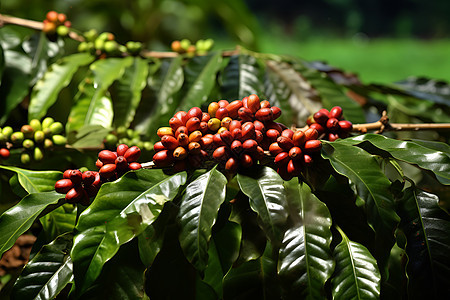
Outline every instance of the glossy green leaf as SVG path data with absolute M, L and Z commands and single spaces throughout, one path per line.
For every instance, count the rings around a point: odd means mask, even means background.
M 96 125 L 100 125 L 105 128 L 109 128 L 112 123 L 114 113 L 113 110 L 112 101 L 110 97 L 109 92 L 104 89 L 96 88 L 94 83 L 91 78 L 88 77 L 84 82 L 80 83 L 78 92 L 75 98 L 75 103 L 71 109 L 66 127 L 67 131 L 75 131 L 80 130 L 83 126 Z
M 120 247 L 116 255 L 109 261 L 105 265 L 100 275 L 95 282 L 81 297 L 81 299 L 115 299 L 119 300 L 138 299 L 143 299 L 144 293 L 144 275 L 145 267 L 142 263 L 139 258 L 137 246 L 137 241 L 133 240 L 128 243 Z
M 380 299 L 380 289 L 381 277 L 377 266 L 377 262 L 366 248 L 362 245 L 348 239 L 344 232 L 339 229 L 342 239 L 341 243 L 337 245 L 333 253 L 335 257 L 336 263 L 335 272 L 331 281 L 331 287 L 333 299 Z
M 285 189 L 283 185 L 283 181 L 276 171 L 268 167 L 258 166 L 249 175 L 239 174 L 237 175 L 237 179 L 242 192 L 250 198 L 250 207 L 258 214 L 261 228 L 263 229 L 270 240 L 274 245 L 278 245 L 282 240 L 284 228 L 283 227 L 287 219 L 286 202 L 286 198 Z
M 208 251 L 208 263 L 204 273 L 204 281 L 214 288 L 215 292 L 221 299 L 223 292 L 223 278 L 228 272 L 238 257 L 242 233 L 241 227 L 237 223 L 231 222 L 227 222 L 224 226 L 215 232 L 213 234 Z
M 183 70 L 181 66 L 182 62 L 182 57 L 180 56 L 171 60 L 166 60 L 165 59 L 156 73 L 150 76 L 148 85 L 154 94 L 154 98 L 148 99 L 153 102 L 151 111 L 142 111 L 140 115 L 139 113 L 135 116 L 140 121 L 136 124 L 135 129 L 140 132 L 153 137 L 160 126 L 167 126 L 168 121 L 173 115 L 175 113 L 179 103 L 179 99 L 175 96 L 182 86 L 184 81 Z
M 5 50 L 4 52 L 5 66 L 3 71 L 2 80 L 0 88 L 0 101 L 3 105 L 0 105 L 0 124 L 4 123 L 7 119 L 11 111 L 20 104 L 29 92 L 29 87 L 31 80 L 31 59 L 26 55 L 15 51 Z
M 125 69 L 122 77 L 117 80 L 117 84 L 114 85 L 116 92 L 117 93 L 113 95 L 114 118 L 113 122 L 116 128 L 120 126 L 124 126 L 128 128 L 133 119 L 140 101 L 141 101 L 141 93 L 147 83 L 148 69 L 148 62 L 144 59 L 136 57 L 130 66 Z M 114 96 L 117 95 L 117 98 Z
M 376 232 L 375 241 L 376 248 L 374 255 L 378 262 L 383 274 L 390 251 L 394 243 L 393 232 L 399 220 L 394 208 L 394 202 L 392 194 L 390 190 L 391 183 L 381 170 L 378 163 L 373 156 L 358 147 L 346 145 L 342 143 L 331 143 L 323 141 L 322 154 L 324 158 L 329 160 L 334 169 L 339 173 L 349 178 L 354 185 L 353 188 L 358 196 L 365 202 L 365 206 L 368 222 Z
M 241 54 L 232 56 L 222 73 L 221 82 L 222 97 L 225 99 L 240 99 L 251 94 L 256 94 L 261 97 L 263 97 L 262 74 L 261 66 L 258 61 L 254 56 Z
M 408 163 L 417 165 L 422 168 L 429 170 L 435 173 L 438 180 L 443 184 L 450 185 L 450 157 L 447 153 L 439 151 L 434 147 L 432 148 L 427 148 L 422 142 L 422 145 L 411 141 L 405 141 L 388 138 L 382 135 L 372 134 L 366 134 L 347 139 L 343 142 L 347 143 L 358 144 L 366 141 L 371 143 L 376 147 L 386 151 L 395 158 Z
M 62 173 L 58 171 L 39 171 L 29 170 L 11 166 L 6 166 L 0 165 L 0 169 L 2 169 L 14 172 L 18 175 L 18 180 L 21 186 L 29 193 L 35 193 L 42 192 L 53 191 L 56 181 L 62 178 Z
M 361 106 L 351 98 L 347 97 L 341 87 L 332 81 L 326 74 L 310 68 L 306 68 L 300 65 L 296 65 L 300 73 L 312 86 L 318 93 L 325 108 L 330 109 L 334 106 L 339 106 L 343 108 L 344 116 L 346 119 L 354 123 L 366 123 L 364 111 Z
M 450 250 L 450 216 L 443 210 L 439 207 L 439 199 L 436 195 L 419 190 L 413 186 L 405 190 L 404 195 L 400 203 L 399 213 L 402 219 L 399 227 L 402 229 L 407 239 L 406 248 L 405 248 L 408 258 L 407 269 L 408 281 L 408 293 L 411 299 L 422 299 L 427 297 L 439 299 L 448 294 L 450 285 L 450 258 L 448 254 Z
M 107 134 L 112 130 L 109 128 L 105 128 L 101 125 L 88 125 L 80 127 L 73 140 L 69 138 L 68 143 L 70 143 L 72 147 L 77 148 L 103 148 L 104 144 L 103 143 Z
M 94 58 L 93 56 L 87 53 L 77 53 L 65 57 L 59 62 L 52 64 L 47 72 L 42 79 L 37 82 L 32 91 L 28 113 L 29 120 L 36 118 L 39 119 L 45 116 L 48 110 L 56 101 L 60 91 L 69 84 L 74 74 L 81 66 L 86 65 L 92 62 Z
M 266 64 L 267 65 L 264 80 L 265 93 L 272 106 L 276 106 L 280 108 L 282 112 L 281 116 L 277 121 L 289 126 L 295 122 L 294 110 L 291 109 L 289 100 L 293 92 L 291 88 L 291 82 L 293 69 L 288 64 L 284 64 L 273 61 L 267 61 Z
M 223 279 L 223 299 L 226 300 L 230 299 L 234 300 L 257 299 L 282 299 L 281 295 L 279 279 L 277 275 L 277 264 L 276 253 L 273 253 L 272 247 L 268 244 L 263 254 L 260 258 L 246 262 L 241 265 L 232 268 Z
M 44 234 L 45 234 L 47 240 L 53 240 L 58 236 L 68 232 L 72 232 L 75 227 L 76 215 L 76 208 L 71 204 L 64 204 L 39 219 L 42 225 Z
M 172 176 L 168 176 L 158 169 L 149 170 L 142 169 L 135 172 L 130 172 L 114 182 L 103 184 L 94 201 L 80 216 L 76 229 L 78 233 L 75 237 L 71 255 L 74 262 L 74 271 L 77 296 L 83 293 L 95 280 L 99 275 L 105 262 L 113 257 L 121 245 L 129 241 L 139 234 L 157 218 L 166 202 L 174 199 L 178 192 L 179 187 L 186 182 L 186 173 L 179 173 Z
M 73 243 L 73 234 L 69 233 L 58 237 L 51 243 L 42 247 L 40 251 L 33 257 L 25 267 L 15 284 L 12 292 L 11 299 L 53 299 L 69 282 L 73 280 L 72 263 L 69 253 Z
M 396 95 L 386 94 L 387 102 L 392 110 L 398 110 L 408 115 L 418 117 L 421 119 L 430 120 L 434 122 L 441 123 L 446 123 L 450 122 L 450 116 L 442 108 L 434 106 L 434 103 L 411 97 Z
M 294 296 L 305 299 L 319 299 L 325 297 L 324 285 L 333 272 L 334 266 L 334 262 L 331 255 L 330 245 L 332 237 L 331 230 L 331 217 L 327 207 L 311 193 L 310 188 L 305 184 L 299 184 L 295 179 L 287 183 L 288 190 L 287 197 L 290 209 L 290 216 L 292 224 L 286 231 L 282 242 L 282 246 L 279 253 L 278 272 L 282 284 L 285 285 L 287 294 L 291 297 Z
M 190 183 L 187 187 L 180 206 L 179 217 L 179 221 L 181 228 L 179 238 L 180 244 L 187 259 L 194 265 L 197 270 L 202 271 L 205 269 L 208 261 L 208 244 L 211 237 L 211 230 L 216 220 L 220 205 L 224 202 L 227 180 L 225 176 L 214 167 L 214 168 L 199 177 Z
M 29 229 L 36 219 L 46 207 L 52 204 L 57 204 L 59 199 L 63 198 L 65 196 L 54 191 L 50 192 L 43 192 L 30 194 L 23 198 L 20 202 L 3 213 L 0 217 L 0 236 L 0 256 L 6 251 L 13 246 L 18 237 Z
M 438 151 L 443 152 L 449 156 L 450 156 L 450 145 L 447 144 L 442 142 L 433 141 L 423 140 L 413 139 L 412 142 L 413 142 L 424 147 Z
M 185 68 L 185 79 L 186 91 L 183 98 L 178 106 L 177 111 L 183 110 L 186 111 L 193 107 L 199 107 L 208 100 L 208 97 L 211 91 L 216 84 L 216 77 L 217 73 L 221 67 L 222 57 L 222 52 L 215 52 L 205 56 L 198 56 L 189 61 Z

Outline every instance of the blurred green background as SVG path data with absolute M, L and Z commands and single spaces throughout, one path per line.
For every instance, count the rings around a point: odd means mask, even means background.
M 305 1 L 279 0 L 275 1 L 263 0 L 186 0 L 182 1 L 162 0 L 138 0 L 134 1 L 112 0 L 1 0 L 0 13 L 36 20 L 43 20 L 47 11 L 52 10 L 66 13 L 76 29 L 84 31 L 94 28 L 100 31 L 112 31 L 121 43 L 131 40 L 144 42 L 149 50 L 168 50 L 172 40 L 186 38 L 195 41 L 202 38 L 213 38 L 216 43 L 215 49 L 232 49 L 238 44 L 259 52 L 291 55 L 310 60 L 321 60 L 350 72 L 357 73 L 364 82 L 390 83 L 411 76 L 423 76 L 450 81 L 450 17 L 450 0 L 425 1 L 421 0 L 327 0 Z

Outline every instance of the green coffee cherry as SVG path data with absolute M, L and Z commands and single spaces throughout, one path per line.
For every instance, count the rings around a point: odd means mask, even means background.
M 24 164 L 29 164 L 31 160 L 31 158 L 29 154 L 27 153 L 22 153 L 21 156 L 21 163 Z
M 105 138 L 105 144 L 110 147 L 115 147 L 113 146 L 117 145 L 118 139 L 115 135 L 110 133 L 111 134 L 108 134 Z
M 57 27 L 56 31 L 58 35 L 64 37 L 68 35 L 70 30 L 69 29 L 69 28 L 63 25 Z
M 154 150 L 153 149 L 154 145 L 152 145 L 154 144 L 148 141 L 147 141 L 145 142 L 144 143 L 144 149 L 148 151 Z
M 50 139 L 45 139 L 44 142 L 44 147 L 45 149 L 49 149 L 49 148 L 53 147 L 53 141 Z
M 50 127 L 52 123 L 53 124 L 54 123 L 54 119 L 51 117 L 46 117 L 42 122 L 42 129 L 45 129 Z
M 92 29 L 84 33 L 84 36 L 87 41 L 92 42 L 98 37 L 98 32 L 94 29 Z
M 203 44 L 204 50 L 208 51 L 212 48 L 214 44 L 214 40 L 210 38 L 208 39 L 206 39 Z
M 77 48 L 78 52 L 87 52 L 89 50 L 88 45 L 88 43 L 86 42 L 81 42 L 78 46 Z
M 191 41 L 187 39 L 182 39 L 180 42 L 180 44 L 181 48 L 185 50 L 186 52 L 188 49 L 190 45 L 191 47 Z
M 119 49 L 119 45 L 116 41 L 112 40 L 109 40 L 104 43 L 104 51 L 109 54 L 113 54 L 117 53 Z
M 118 46 L 118 51 L 121 53 L 127 53 L 128 51 L 129 50 L 125 47 L 127 46 L 121 45 Z
M 63 130 L 63 124 L 60 122 L 54 122 L 54 123 L 50 125 L 50 129 L 53 135 L 54 134 L 60 134 Z
M 54 144 L 54 145 L 61 146 L 65 145 L 67 141 L 66 137 L 65 137 L 61 135 L 54 135 L 52 136 L 52 140 Z
M 119 140 L 119 144 L 123 144 L 130 145 L 130 140 L 127 138 L 122 138 L 120 139 Z
M 126 132 L 126 137 L 131 139 L 135 137 L 135 133 L 133 129 L 127 129 Z
M 81 173 L 85 173 L 83 172 L 90 170 L 86 167 L 83 167 L 79 168 L 79 170 Z
M 125 137 L 127 133 L 127 128 L 123 126 L 121 126 L 117 128 L 116 133 L 119 139 Z
M 30 149 L 34 147 L 34 142 L 30 139 L 25 139 L 22 144 L 23 148 L 28 149 Z
M 43 130 L 45 137 L 49 137 L 49 138 L 53 135 L 51 130 L 50 128 L 47 128 L 43 129 Z
M 12 127 L 8 126 L 4 127 L 2 130 L 2 134 L 6 136 L 9 139 L 11 136 L 13 132 L 13 131 Z
M 97 38 L 94 42 L 94 47 L 95 49 L 103 51 L 104 49 L 104 47 L 105 41 L 101 39 Z
M 35 131 L 43 130 L 42 129 L 41 122 L 37 119 L 32 119 L 29 124 L 33 129 Z
M 43 131 L 39 130 L 34 133 L 34 139 L 36 143 L 40 143 L 44 142 L 45 137 L 45 133 Z
M 25 138 L 23 133 L 21 132 L 13 132 L 11 136 L 11 142 L 16 145 L 22 144 L 22 143 Z
M 34 160 L 39 161 L 41 161 L 42 160 L 44 156 L 42 151 L 39 147 L 35 147 L 37 148 L 34 148 L 34 152 L 33 156 Z
M 107 32 L 103 32 L 98 36 L 97 40 L 101 40 L 105 41 L 110 40 L 114 40 L 114 35 L 111 33 Z

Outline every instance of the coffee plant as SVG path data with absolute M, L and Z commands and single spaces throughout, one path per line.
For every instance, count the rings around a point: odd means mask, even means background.
M 3 26 L 0 30 L 0 158 L 1 207 L 0 226 L 0 295 L 14 299 L 419 299 L 445 299 L 450 293 L 450 149 L 448 145 L 450 122 L 450 84 L 427 78 L 412 78 L 390 85 L 361 83 L 358 76 L 319 62 L 310 62 L 294 57 L 253 52 L 238 46 L 235 50 L 213 50 L 210 38 L 195 42 L 186 40 L 172 42 L 167 52 L 148 51 L 139 42 L 129 41 L 121 45 L 111 33 L 80 32 L 72 28 L 65 15 L 50 11 L 43 23 L 0 15 Z

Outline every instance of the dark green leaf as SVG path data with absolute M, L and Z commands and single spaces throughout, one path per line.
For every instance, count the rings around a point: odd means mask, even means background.
M 380 295 L 380 287 L 381 277 L 377 266 L 377 262 L 366 248 L 362 245 L 349 240 L 343 231 L 339 229 L 342 239 L 341 243 L 337 245 L 333 253 L 336 261 L 336 267 L 335 272 L 331 281 L 331 286 L 333 299 L 379 299 Z
M 44 234 L 45 234 L 47 240 L 53 240 L 58 236 L 63 234 L 67 232 L 72 232 L 75 226 L 76 216 L 76 208 L 71 204 L 66 204 L 57 208 L 39 219 L 42 225 Z
M 312 299 L 319 299 L 325 297 L 324 287 L 325 283 L 332 274 L 334 267 L 334 262 L 331 255 L 330 245 L 332 237 L 330 228 L 331 226 L 331 217 L 327 207 L 314 196 L 309 188 L 306 184 L 299 184 L 296 180 L 292 180 L 288 183 L 287 190 L 287 198 L 290 209 L 290 216 L 292 224 L 285 233 L 279 255 L 278 268 L 278 272 L 282 284 L 285 285 L 287 294 L 293 298 L 294 294 L 297 298 Z
M 443 152 L 449 156 L 450 156 L 450 147 L 448 144 L 441 142 L 431 141 L 425 140 L 421 140 L 413 139 L 412 142 L 424 147 L 438 151 Z
M 144 293 L 144 275 L 145 267 L 139 259 L 136 240 L 133 240 L 128 243 L 120 247 L 116 255 L 109 261 L 105 265 L 100 275 L 93 285 L 82 295 L 81 299 L 115 299 L 119 300 L 138 299 L 143 299 Z
M 199 271 L 203 271 L 206 267 L 208 260 L 208 244 L 211 237 L 211 230 L 216 220 L 220 205 L 224 202 L 227 180 L 225 176 L 214 167 L 208 172 L 202 175 L 193 181 L 186 187 L 186 191 L 181 202 L 179 214 L 181 228 L 179 240 L 186 257 Z
M 103 142 L 105 138 L 110 131 L 110 128 L 105 128 L 100 125 L 87 125 L 80 128 L 75 137 L 75 140 L 69 142 L 73 148 L 79 148 L 95 148 L 93 147 L 102 148 L 103 146 Z
M 266 61 L 267 66 L 264 81 L 265 93 L 272 106 L 277 106 L 281 109 L 282 113 L 280 117 L 277 121 L 289 126 L 296 123 L 295 122 L 294 110 L 290 106 L 289 98 L 293 93 L 291 84 L 292 74 L 293 69 L 286 64 L 281 64 L 274 61 Z M 296 87 L 300 89 L 300 86 Z
M 29 193 L 35 193 L 42 192 L 53 191 L 56 181 L 62 178 L 62 173 L 58 171 L 38 171 L 22 169 L 17 167 L 9 166 L 4 166 L 0 165 L 0 168 L 14 172 L 18 175 L 18 180 L 22 187 Z
M 300 73 L 312 86 L 319 94 L 322 100 L 323 106 L 328 109 L 330 109 L 334 106 L 339 106 L 343 108 L 345 118 L 354 123 L 366 123 L 364 111 L 361 106 L 351 98 L 347 97 L 341 87 L 335 83 L 324 73 L 318 71 L 311 68 L 307 68 L 303 66 L 297 65 Z
M 7 119 L 10 112 L 22 102 L 25 97 L 29 92 L 29 86 L 31 79 L 30 73 L 31 71 L 31 59 L 26 55 L 19 52 L 11 51 L 4 51 L 5 67 L 3 71 L 2 82 L 0 88 L 0 123 L 4 123 Z
M 52 204 L 57 204 L 59 199 L 64 197 L 64 195 L 58 193 L 54 192 L 43 192 L 30 194 L 25 197 L 16 205 L 12 207 L 0 216 L 0 235 L 0 256 L 7 250 L 14 245 L 17 238 L 23 233 L 29 229 L 36 219 L 46 207 Z
M 61 61 L 51 65 L 49 69 L 42 79 L 37 82 L 32 91 L 28 113 L 29 120 L 36 118 L 39 119 L 46 115 L 47 111 L 56 101 L 60 91 L 69 84 L 74 74 L 81 66 L 86 65 L 93 61 L 94 57 L 86 53 L 78 53 L 63 57 Z
M 251 94 L 256 94 L 263 98 L 262 75 L 261 67 L 258 63 L 257 59 L 253 56 L 247 55 L 233 55 L 230 59 L 228 64 L 222 73 L 221 84 L 222 95 L 224 99 L 240 99 Z
M 437 107 L 431 102 L 426 101 L 413 97 L 409 97 L 397 95 L 391 95 L 386 95 L 386 100 L 392 110 L 397 110 L 406 114 L 407 115 L 414 116 L 423 119 L 430 120 L 434 122 L 441 123 L 446 123 L 450 122 L 450 116 L 441 108 Z
M 1 47 L 1 43 L 0 46 L 0 84 L 1 86 L 1 82 L 3 74 L 3 73 L 5 66 L 5 60 L 3 48 Z
M 79 233 L 75 236 L 74 245 L 71 255 L 74 262 L 74 270 L 76 290 L 78 295 L 82 293 L 93 283 L 100 273 L 104 263 L 113 257 L 121 245 L 129 241 L 139 234 L 157 218 L 166 202 L 172 200 L 177 195 L 179 187 L 186 182 L 186 173 L 179 173 L 172 176 L 167 176 L 160 170 L 152 170 L 142 169 L 135 172 L 130 172 L 114 182 L 103 184 L 92 204 L 81 215 L 76 228 Z
M 180 56 L 170 61 L 167 60 L 163 62 L 160 69 L 154 75 L 149 77 L 149 85 L 156 97 L 151 100 L 153 101 L 152 110 L 143 112 L 139 119 L 139 124 L 135 125 L 136 130 L 142 133 L 153 137 L 159 127 L 166 126 L 168 121 L 176 111 L 179 99 L 174 96 L 181 89 L 184 79 L 182 65 L 182 57 Z
M 118 79 L 115 85 L 117 98 L 112 96 L 114 111 L 114 123 L 115 127 L 124 126 L 128 128 L 133 119 L 140 101 L 141 101 L 141 93 L 147 83 L 148 69 L 148 63 L 146 60 L 136 57 L 130 66 L 126 68 L 122 77 Z
M 208 100 L 208 97 L 212 89 L 216 83 L 216 77 L 217 73 L 221 67 L 222 57 L 222 52 L 216 52 L 206 56 L 198 56 L 193 58 L 185 68 L 185 79 L 186 89 L 185 95 L 177 109 L 177 111 L 183 110 L 187 111 L 192 107 L 199 107 Z
M 438 104 L 443 104 L 448 106 L 450 100 L 450 96 L 449 92 L 450 85 L 447 83 L 440 80 L 439 81 L 434 79 L 422 77 L 411 77 L 404 80 L 395 82 L 395 86 L 399 87 L 402 91 L 407 93 L 417 98 L 424 99 L 422 100 L 432 101 Z
M 258 167 L 249 175 L 238 174 L 237 179 L 243 193 L 250 198 L 250 205 L 253 210 L 258 213 L 261 227 L 274 245 L 278 246 L 282 239 L 284 230 L 283 227 L 287 219 L 286 202 L 286 196 L 283 181 L 276 171 L 268 167 Z
M 404 196 L 400 203 L 399 213 L 402 219 L 400 226 L 407 237 L 406 250 L 408 257 L 407 272 L 409 280 L 408 287 L 410 299 L 422 299 L 427 297 L 439 299 L 450 293 L 450 258 L 448 254 L 450 250 L 450 216 L 443 210 L 439 207 L 439 200 L 437 196 L 417 189 L 413 186 L 405 190 Z
M 435 173 L 438 180 L 443 184 L 450 185 L 450 156 L 446 153 L 437 150 L 435 147 L 429 148 L 422 144 L 422 145 L 414 142 L 391 139 L 381 135 L 373 134 L 366 134 L 347 139 L 343 142 L 347 143 L 358 144 L 362 142 L 367 141 L 377 147 L 390 153 L 394 158 L 411 164 L 415 164 L 424 169 L 430 170 Z
M 277 267 L 276 256 L 272 251 L 270 244 L 268 244 L 264 253 L 264 255 L 257 259 L 246 262 L 239 266 L 231 269 L 223 279 L 223 299 L 226 300 L 230 299 L 234 300 L 257 299 L 282 299 L 280 293 L 279 287 L 280 283 L 277 274 Z
M 73 234 L 69 233 L 58 237 L 51 243 L 42 247 L 41 249 L 25 267 L 13 288 L 12 299 L 52 299 L 57 296 L 60 291 L 73 279 L 72 262 L 69 254 L 72 247 L 73 239 Z
M 395 211 L 393 197 L 390 191 L 391 183 L 381 170 L 378 163 L 372 155 L 357 147 L 335 142 L 331 143 L 323 141 L 322 156 L 330 160 L 331 164 L 336 171 L 350 179 L 354 185 L 354 189 L 357 194 L 365 203 L 368 222 L 376 232 L 375 243 L 376 247 L 374 255 L 378 262 L 383 274 L 389 256 L 390 250 L 394 243 L 393 233 L 399 219 Z
M 223 292 L 223 277 L 226 275 L 237 258 L 239 253 L 242 231 L 240 226 L 233 222 L 227 222 L 221 229 L 213 234 L 208 251 L 208 256 L 209 258 L 207 266 L 204 276 L 204 281 L 214 288 L 215 292 L 221 299 Z

